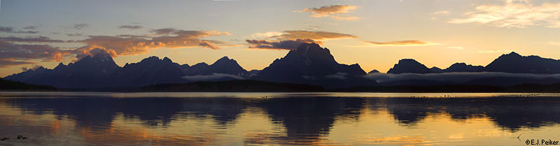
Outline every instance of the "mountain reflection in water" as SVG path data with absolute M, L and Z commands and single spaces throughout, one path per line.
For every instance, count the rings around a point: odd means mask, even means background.
M 464 122 L 473 126 L 489 121 L 495 125 L 492 129 L 478 129 L 483 132 L 491 131 L 505 134 L 501 135 L 505 143 L 524 144 L 515 138 L 522 130 L 547 132 L 547 128 L 557 128 L 560 121 L 560 98 L 552 97 L 523 97 L 451 98 L 404 98 L 320 97 L 252 98 L 228 98 L 224 97 L 206 98 L 191 97 L 187 98 L 120 98 L 98 97 L 70 98 L 28 98 L 0 98 L 0 106 L 4 113 L 0 113 L 0 137 L 22 134 L 30 135 L 29 141 L 2 141 L 0 144 L 31 143 L 56 145 L 61 142 L 82 145 L 120 145 L 124 144 L 143 145 L 158 145 L 255 144 L 305 145 L 330 144 L 334 145 L 345 144 L 351 145 L 368 144 L 408 144 L 453 143 L 454 141 L 439 141 L 428 140 L 427 133 L 412 135 L 406 133 L 417 133 L 424 128 L 433 130 L 440 127 L 421 126 L 422 124 L 440 126 Z M 473 133 L 463 132 L 462 134 L 442 135 L 445 139 L 464 138 Z M 401 128 L 391 132 L 383 129 L 383 125 L 396 125 Z M 345 124 L 356 131 L 344 131 L 349 129 L 340 128 L 341 134 L 332 131 L 338 126 L 343 128 Z M 374 131 L 363 131 L 361 136 L 359 130 L 369 128 L 366 126 L 380 126 Z M 462 141 L 464 144 L 476 142 L 470 140 Z M 393 123 L 385 117 L 393 118 Z M 460 129 L 465 127 L 455 127 Z

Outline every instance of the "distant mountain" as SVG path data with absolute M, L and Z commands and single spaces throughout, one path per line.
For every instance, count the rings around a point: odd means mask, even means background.
M 367 73 L 369 74 L 373 74 L 380 73 L 378 70 L 374 69 L 371 71 Z
M 78 62 L 67 64 L 69 65 L 60 64 L 52 70 L 41 67 L 31 70 L 5 77 L 6 79 L 14 81 L 20 81 L 25 83 L 41 85 L 50 85 L 59 88 L 96 88 L 108 86 L 110 76 L 113 71 L 119 68 L 110 55 L 105 53 L 99 53 L 92 56 L 87 56 L 77 61 Z
M 542 58 L 538 56 L 522 56 L 514 52 L 510 52 L 512 53 L 502 55 L 489 64 L 485 67 L 484 71 L 491 72 L 497 72 L 518 73 L 522 73 L 543 74 L 555 74 L 560 73 L 560 60 L 550 59 L 546 58 Z
M 51 74 L 53 70 L 45 68 L 41 66 L 39 66 L 39 67 L 31 69 L 26 70 L 20 73 L 10 75 L 5 77 L 4 79 L 14 81 L 19 81 L 27 83 L 30 83 L 30 81 L 34 81 L 42 78 L 39 77 L 47 74 Z M 67 67 L 61 63 L 60 62 L 59 66 L 62 66 Z M 33 83 L 37 84 L 37 82 L 35 82 Z
M 478 66 L 468 65 L 465 63 L 456 63 L 452 65 L 451 66 L 444 70 L 444 72 L 480 72 L 484 71 L 484 67 L 482 66 Z
M 126 64 L 125 66 L 114 71 L 111 77 L 110 81 L 112 82 L 111 86 L 116 87 L 138 87 L 157 84 L 170 83 L 183 83 L 188 81 L 182 78 L 186 75 L 181 69 L 181 66 L 178 64 L 173 62 L 168 58 L 159 59 L 158 57 L 153 56 L 144 59 L 138 63 Z
M 25 83 L 41 85 L 48 85 L 64 89 L 89 89 L 96 90 L 134 88 L 157 84 L 178 83 L 182 83 L 198 81 L 220 81 L 227 80 L 242 79 L 241 75 L 247 75 L 247 71 L 240 67 L 235 60 L 224 57 L 218 60 L 212 65 L 201 63 L 191 66 L 187 64 L 181 65 L 173 62 L 167 57 L 161 59 L 154 56 L 146 58 L 137 63 L 127 64 L 121 68 L 115 63 L 110 55 L 105 53 L 99 53 L 92 56 L 86 56 L 76 62 L 65 65 L 61 63 L 53 69 L 48 69 L 40 67 L 8 76 L 4 79 L 14 81 L 20 81 Z
M 106 86 L 109 82 L 109 77 L 113 71 L 119 68 L 110 55 L 105 53 L 101 53 L 97 54 L 94 54 L 94 56 L 87 56 L 74 63 L 71 63 L 67 66 L 62 65 L 57 68 L 53 69 L 54 75 L 50 78 L 58 81 L 55 81 L 61 84 L 56 85 L 56 87 L 67 88 L 92 88 L 102 87 Z
M 276 60 L 266 68 L 259 72 L 255 79 L 273 82 L 320 85 L 324 87 L 332 88 L 350 86 L 363 85 L 368 84 L 368 81 L 361 77 L 367 75 L 358 64 L 348 65 L 337 63 L 327 48 L 321 48 L 318 44 L 312 43 L 307 43 L 299 46 L 294 50 L 289 51 L 285 57 Z
M 182 66 L 184 71 L 188 75 L 210 75 L 215 73 L 224 74 L 239 75 L 243 75 L 247 74 L 247 71 L 240 66 L 235 59 L 230 59 L 226 56 L 225 56 L 215 62 L 211 65 L 209 65 L 203 62 L 197 64 L 190 67 L 186 66 Z
M 422 64 L 413 59 L 400 59 L 398 63 L 394 65 L 394 67 L 390 69 L 387 73 L 393 74 L 412 73 L 422 73 L 420 74 L 428 73 L 432 73 L 432 71 Z
M 433 73 L 442 73 L 445 71 L 439 68 L 434 66 L 435 67 L 430 68 L 430 71 Z

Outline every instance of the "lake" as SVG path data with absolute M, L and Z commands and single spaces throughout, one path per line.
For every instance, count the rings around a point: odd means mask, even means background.
M 525 142 L 560 141 L 560 94 L 522 93 L 220 93 L 110 93 L 88 92 L 0 92 L 0 138 L 10 138 L 0 141 L 0 145 L 178 145 L 527 145 Z M 17 139 L 16 135 L 22 135 L 28 139 Z

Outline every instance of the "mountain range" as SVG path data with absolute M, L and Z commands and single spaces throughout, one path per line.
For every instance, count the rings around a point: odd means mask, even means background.
M 512 53 L 502 55 L 486 66 L 476 66 L 464 63 L 457 63 L 453 64 L 449 67 L 443 70 L 436 67 L 428 68 L 424 65 L 413 59 L 402 59 L 390 69 L 387 73 L 393 74 L 414 73 L 424 74 L 429 73 L 439 73 L 462 72 L 493 72 L 516 73 L 543 74 L 556 74 L 560 73 L 560 60 L 538 57 L 540 56 L 522 56 L 515 52 L 510 52 Z
M 426 80 L 417 78 L 407 78 L 397 81 L 378 83 L 380 79 L 367 77 L 372 75 L 376 76 L 418 74 L 414 76 L 425 74 L 434 75 L 440 74 L 445 75 L 463 73 L 470 77 L 470 73 L 480 73 L 476 75 L 492 72 L 522 74 L 560 74 L 560 60 L 549 59 L 536 56 L 522 56 L 514 52 L 502 55 L 486 66 L 476 66 L 464 63 L 456 63 L 445 69 L 435 67 L 429 68 L 413 59 L 402 59 L 384 75 L 375 69 L 367 73 L 357 64 L 348 65 L 338 63 L 328 49 L 313 43 L 305 43 L 290 51 L 282 58 L 277 59 L 268 66 L 262 70 L 254 70 L 248 71 L 244 69 L 234 60 L 226 56 L 209 65 L 203 62 L 191 66 L 187 64 L 179 64 L 166 57 L 162 59 L 154 56 L 146 58 L 136 63 L 127 64 L 122 67 L 118 66 L 110 55 L 99 51 L 91 51 L 92 55 L 86 56 L 73 63 L 66 65 L 62 63 L 52 69 L 41 67 L 31 69 L 5 77 L 4 79 L 31 84 L 52 86 L 65 89 L 128 88 L 138 88 L 158 84 L 187 83 L 201 81 L 215 81 L 242 80 L 246 79 L 280 83 L 304 84 L 320 86 L 327 88 L 343 88 L 361 86 L 384 85 L 433 85 L 456 84 L 458 82 Z M 554 78 L 536 79 L 510 76 L 504 77 L 498 75 L 490 78 L 477 77 L 459 84 L 468 84 L 515 85 L 525 83 L 553 83 L 560 82 L 560 79 Z
M 360 86 L 372 84 L 375 84 L 375 81 L 365 80 L 361 77 L 367 74 L 358 64 L 347 65 L 338 63 L 327 48 L 322 48 L 317 44 L 311 43 L 313 44 L 303 44 L 293 50 L 289 51 L 285 57 L 278 59 L 258 73 L 255 79 L 273 82 L 319 85 L 329 88 L 333 88 L 353 86 Z

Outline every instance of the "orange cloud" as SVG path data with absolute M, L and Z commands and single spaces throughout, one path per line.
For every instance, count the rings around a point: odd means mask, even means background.
M 60 61 L 64 56 L 72 54 L 72 51 L 67 50 L 63 50 L 57 47 L 49 46 L 51 45 L 45 45 L 31 44 L 29 43 L 42 42 L 49 42 L 56 41 L 45 37 L 33 38 L 25 38 L 8 37 L 4 38 L 0 38 L 0 53 L 0 57 L 3 61 L 3 64 L 8 65 L 26 64 L 30 64 L 30 62 L 24 61 L 15 61 L 18 60 L 26 60 L 39 59 L 43 61 L 51 61 L 55 60 Z
M 345 16 L 331 16 L 331 18 L 339 20 L 358 20 L 359 18 L 360 17 Z
M 310 12 L 313 14 L 310 16 L 315 17 L 326 17 L 332 14 L 347 13 L 351 10 L 355 10 L 357 7 L 358 6 L 342 5 L 331 5 L 329 6 L 324 6 L 317 8 L 311 8 L 303 9 L 302 11 L 306 12 Z
M 326 17 L 330 16 L 335 19 L 342 20 L 355 20 L 359 18 L 357 17 L 353 17 L 341 16 L 337 16 L 340 14 L 344 14 L 349 13 L 350 10 L 354 10 L 357 9 L 357 6 L 345 5 L 332 5 L 328 6 L 324 6 L 317 8 L 310 8 L 304 9 L 301 11 L 293 11 L 296 12 L 300 12 L 298 13 L 305 12 L 310 12 L 312 13 L 311 17 Z
M 385 42 L 381 42 L 365 41 L 365 42 L 378 46 L 422 46 L 435 45 L 439 45 L 438 43 L 426 42 L 415 40 L 405 40 L 403 41 L 399 41 Z
M 98 53 L 104 54 L 108 54 L 112 57 L 116 57 L 117 55 L 116 51 L 114 50 L 105 48 L 101 46 L 97 46 L 93 45 L 94 46 L 88 46 L 82 47 L 76 50 L 75 51 L 76 57 L 78 58 L 82 58 L 86 56 L 93 56 L 96 54 L 100 54 Z
M 150 36 L 123 35 L 115 36 L 89 36 L 89 38 L 82 41 L 88 45 L 79 49 L 88 51 L 88 48 L 102 48 L 114 51 L 116 55 L 130 55 L 143 54 L 147 53 L 153 49 L 162 48 L 179 48 L 202 47 L 213 49 L 220 49 L 220 46 L 215 44 L 224 45 L 231 45 L 229 43 L 213 40 L 204 40 L 200 38 L 212 36 L 231 35 L 227 32 L 209 31 L 194 31 L 178 30 L 171 28 L 165 28 L 161 29 L 151 30 L 154 34 Z

